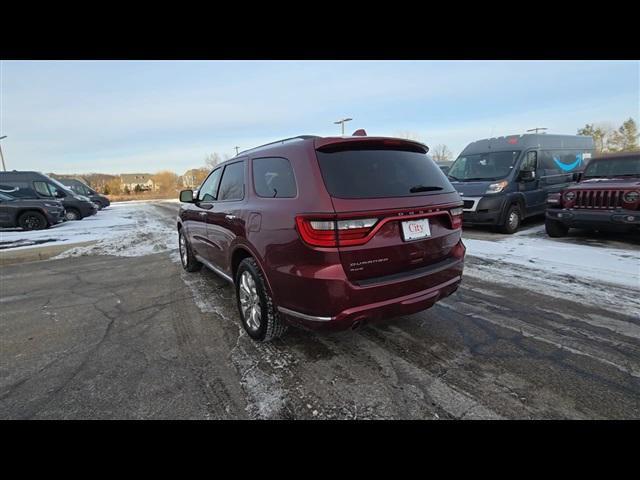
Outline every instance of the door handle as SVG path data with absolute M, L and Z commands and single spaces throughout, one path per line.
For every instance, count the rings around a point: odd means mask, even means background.
M 206 212 L 198 212 L 200 216 L 206 216 Z
M 225 214 L 225 218 L 228 220 L 233 220 L 239 217 L 236 216 L 231 214 L 227 214 L 226 216 Z

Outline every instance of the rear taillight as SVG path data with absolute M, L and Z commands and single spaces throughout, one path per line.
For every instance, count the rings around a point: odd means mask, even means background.
M 454 208 L 450 210 L 451 217 L 452 229 L 457 229 L 462 227 L 463 213 L 463 208 L 461 207 L 457 207 L 459 208 Z
M 297 216 L 296 221 L 300 235 L 305 242 L 313 246 L 324 247 L 330 247 L 358 245 L 364 244 L 368 240 L 368 236 L 379 219 L 373 218 L 340 220 L 316 219 Z
M 364 219 L 359 219 L 339 220 L 336 222 L 339 245 L 360 245 L 366 243 L 366 237 L 367 237 L 378 220 L 377 218 L 366 218 Z
M 296 217 L 296 222 L 300 236 L 307 243 L 314 246 L 325 247 L 336 247 L 336 240 L 335 221 L 331 220 L 311 220 L 300 216 Z

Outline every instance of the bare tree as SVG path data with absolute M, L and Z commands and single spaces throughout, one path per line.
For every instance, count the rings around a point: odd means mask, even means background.
M 452 160 L 453 155 L 447 146 L 443 144 L 439 144 L 432 148 L 429 152 L 433 159 L 437 163 L 444 163 L 448 162 Z
M 423 142 L 422 138 L 417 132 L 407 131 L 409 130 L 405 131 L 401 131 L 395 135 L 399 138 L 403 138 L 415 141 L 422 142 Z
M 164 170 L 166 171 L 161 171 L 155 174 L 152 178 L 161 193 L 171 194 L 175 194 L 178 189 L 178 175 L 173 172 Z
M 213 169 L 217 164 L 221 163 L 222 160 L 220 155 L 216 152 L 213 152 L 205 157 L 205 164 L 209 169 Z

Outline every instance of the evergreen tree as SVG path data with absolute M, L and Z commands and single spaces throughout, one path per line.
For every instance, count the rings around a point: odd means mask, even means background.
M 635 122 L 631 117 L 620 126 L 618 130 L 612 133 L 609 143 L 611 151 L 630 151 L 639 149 L 638 142 L 639 135 L 637 126 Z

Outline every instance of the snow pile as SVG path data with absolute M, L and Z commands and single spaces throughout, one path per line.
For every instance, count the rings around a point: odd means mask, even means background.
M 152 204 L 136 202 L 126 204 L 116 203 L 93 216 L 77 221 L 64 222 L 45 230 L 25 231 L 15 229 L 0 231 L 0 241 L 3 251 L 11 251 L 55 245 L 69 245 L 92 242 L 88 245 L 78 246 L 62 253 L 57 258 L 82 255 L 105 255 L 138 256 L 165 251 L 177 248 L 177 233 L 174 222 L 168 221 L 168 216 L 159 214 L 159 209 Z
M 122 204 L 116 203 L 106 210 L 98 213 L 98 215 L 106 215 L 105 222 L 111 220 L 111 224 L 100 232 L 99 240 L 94 244 L 72 248 L 60 254 L 55 258 L 63 258 L 73 256 L 96 255 L 112 255 L 133 257 L 163 252 L 177 248 L 178 242 L 177 230 L 174 224 L 168 222 L 161 217 L 155 207 L 150 203 Z
M 582 245 L 569 238 L 558 240 L 526 232 L 504 238 L 498 238 L 494 241 L 464 238 L 468 259 L 464 274 L 529 289 L 558 298 L 564 298 L 591 303 L 603 303 L 624 311 L 637 315 L 640 310 L 640 252 L 636 249 L 623 249 L 601 246 Z

